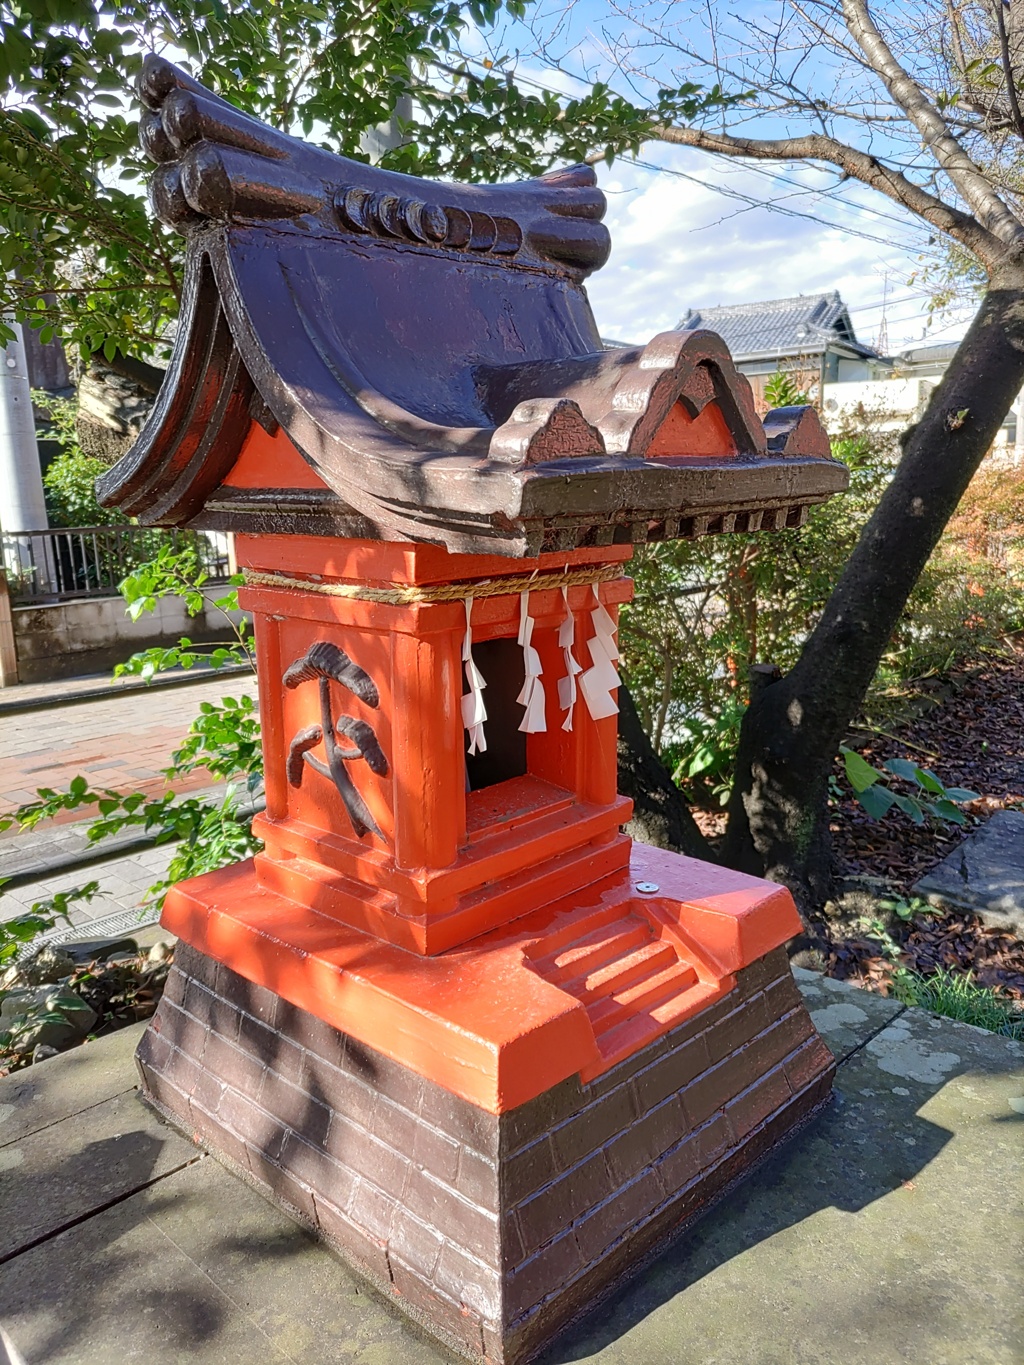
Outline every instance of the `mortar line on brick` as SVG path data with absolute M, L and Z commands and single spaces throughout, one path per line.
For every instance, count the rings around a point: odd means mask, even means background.
M 0 1267 L 22 1255 L 105 1212 L 166 1179 L 193 1165 L 204 1158 L 204 1153 L 199 1152 L 171 1169 L 144 1182 L 77 1217 L 69 1220 L 59 1226 L 0 1256 Z
M 134 1084 L 120 1091 L 87 1105 L 73 1113 L 60 1116 L 53 1119 L 30 1132 L 26 1132 L 15 1138 L 6 1139 L 0 1142 L 0 1149 L 16 1142 L 22 1142 L 47 1130 L 54 1125 L 88 1112 L 92 1109 L 110 1101 L 135 1092 L 137 1088 Z
M 617 1237 L 596 1257 L 587 1262 L 553 1291 L 546 1295 L 515 1321 L 521 1322 L 538 1311 L 598 1266 L 612 1248 L 619 1246 L 625 1239 L 633 1237 L 666 1213 L 673 1203 L 680 1202 L 689 1190 L 704 1181 L 706 1177 L 731 1159 L 735 1152 L 727 1149 L 720 1157 L 686 1184 L 658 1204 L 646 1215 Z M 760 1168 L 776 1154 L 778 1149 L 774 1147 L 758 1156 L 746 1172 L 742 1172 L 715 1193 L 709 1207 L 718 1204 L 753 1172 Z M 572 1220 L 568 1226 L 537 1250 L 523 1265 L 543 1253 L 552 1242 L 565 1235 L 574 1236 L 574 1230 L 593 1210 Z M 832 1101 L 831 1096 L 792 1129 L 786 1140 L 799 1134 Z M 661 1251 L 701 1215 L 696 1213 L 685 1218 L 678 1229 L 660 1242 Z M 757 1125 L 743 1141 L 750 1142 L 759 1131 L 785 1110 L 787 1105 Z M 653 1248 L 638 1263 L 639 1268 L 656 1258 L 660 1251 Z M 793 1095 L 788 1104 L 794 1103 L 801 1096 Z
M 847 1054 L 841 1061 L 837 1059 L 837 1067 L 847 1064 L 851 1060 L 869 1043 L 905 1013 L 909 1007 L 904 1005 L 898 1011 Z

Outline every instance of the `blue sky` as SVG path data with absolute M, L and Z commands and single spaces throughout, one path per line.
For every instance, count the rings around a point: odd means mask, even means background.
M 879 341 L 884 312 L 889 354 L 913 345 L 959 338 L 967 326 L 970 308 L 927 322 L 928 288 L 912 278 L 934 254 L 922 223 L 883 197 L 851 180 L 836 191 L 836 172 L 805 165 L 754 165 L 660 144 L 649 144 L 640 152 L 640 165 L 623 158 L 598 170 L 606 195 L 613 250 L 609 263 L 588 282 L 588 292 L 603 335 L 636 343 L 676 324 L 687 308 L 754 301 L 837 289 L 848 306 L 858 337 L 869 345 Z M 530 12 L 540 29 L 552 24 L 552 41 L 539 50 L 536 35 L 513 23 L 488 45 L 480 39 L 479 55 L 522 54 L 510 64 L 519 77 L 568 94 L 587 89 L 572 74 L 605 79 L 629 97 L 645 99 L 645 82 L 631 86 L 609 59 L 610 46 L 630 25 L 614 8 L 632 0 L 540 0 Z M 729 7 L 708 3 L 716 23 L 781 13 L 781 0 L 733 0 Z M 655 84 L 708 79 L 676 57 L 658 61 L 650 73 Z M 824 90 L 836 87 L 838 67 L 813 52 L 799 76 Z M 794 131 L 773 120 L 747 130 L 762 136 Z M 855 75 L 856 98 L 872 99 L 861 75 Z M 688 8 L 676 0 L 659 8 L 664 15 Z M 874 131 L 874 149 L 885 151 Z
M 967 321 L 964 313 L 926 326 L 927 289 L 910 282 L 928 242 L 913 220 L 868 191 L 858 191 L 840 203 L 819 192 L 833 178 L 809 168 L 780 168 L 784 180 L 735 163 L 725 164 L 693 150 L 648 147 L 642 160 L 663 165 L 663 171 L 652 171 L 621 161 L 598 172 L 609 203 L 607 218 L 614 245 L 609 263 L 588 282 L 588 292 L 603 335 L 639 343 L 654 333 L 675 325 L 687 308 L 752 301 L 837 289 L 849 307 L 858 338 L 871 345 L 878 339 L 884 310 L 890 351 L 961 336 Z M 768 207 L 751 207 L 731 196 L 739 193 L 815 217 L 787 216 Z

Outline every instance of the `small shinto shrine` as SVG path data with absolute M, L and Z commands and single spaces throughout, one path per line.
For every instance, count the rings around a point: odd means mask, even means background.
M 707 332 L 665 332 L 640 349 L 603 350 L 581 282 L 609 255 L 603 198 L 585 165 L 512 186 L 431 184 L 344 159 L 276 132 L 219 99 L 162 59 L 148 59 L 141 78 L 142 141 L 154 161 L 153 207 L 188 238 L 187 286 L 174 355 L 156 407 L 137 444 L 101 482 L 102 500 L 147 524 L 233 531 L 255 628 L 267 790 L 257 857 L 172 888 L 162 922 L 181 938 L 166 993 L 138 1051 L 144 1095 L 160 1112 L 314 1230 L 414 1319 L 468 1358 L 508 1363 L 527 1359 L 827 1102 L 835 1066 L 800 1001 L 783 946 L 801 927 L 785 888 L 631 842 L 616 782 L 617 612 L 632 588 L 623 570 L 636 541 L 790 528 L 847 481 L 811 408 L 779 409 L 762 422 L 721 340 Z

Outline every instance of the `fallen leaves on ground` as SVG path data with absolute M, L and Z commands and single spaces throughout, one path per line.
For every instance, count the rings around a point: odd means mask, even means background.
M 900 965 L 927 977 L 939 968 L 973 973 L 973 980 L 978 985 L 993 988 L 1019 1001 L 1024 1001 L 1024 944 L 1004 931 L 983 925 L 974 915 L 958 913 L 950 916 L 921 915 L 910 922 L 901 944 Z M 893 963 L 886 957 L 878 940 L 867 935 L 839 941 L 832 948 L 827 973 L 837 979 L 848 980 L 885 994 L 889 993 Z
M 855 748 L 876 767 L 889 758 L 904 757 L 933 770 L 944 784 L 978 791 L 979 799 L 964 806 L 975 828 L 1001 809 L 1024 807 L 1024 645 L 1019 640 L 1012 650 L 931 684 L 931 705 L 914 719 Z M 830 823 L 838 872 L 880 878 L 900 894 L 910 897 L 912 886 L 969 835 L 970 828 L 915 826 L 907 816 L 895 811 L 874 823 L 850 795 L 835 805 Z M 976 984 L 992 987 L 1024 1002 L 1024 944 L 1003 930 L 987 927 L 973 914 L 950 911 L 943 915 L 922 915 L 900 928 L 901 964 L 926 976 L 940 968 L 973 972 Z M 885 992 L 892 970 L 876 938 L 854 937 L 835 944 L 829 966 L 829 974 Z

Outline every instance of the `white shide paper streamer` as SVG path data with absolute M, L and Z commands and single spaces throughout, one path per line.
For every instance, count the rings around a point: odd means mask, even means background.
M 516 701 L 526 709 L 518 730 L 527 734 L 546 731 L 545 697 L 540 656 L 531 643 L 535 621 L 529 614 L 529 591 L 520 593 L 520 621 L 518 641 L 523 650 L 525 677 L 524 684 Z
M 579 677 L 579 686 L 591 717 L 598 720 L 617 714 L 619 708 L 611 694 L 620 686 L 620 677 L 614 665 L 620 656 L 615 641 L 616 624 L 600 601 L 595 588 L 594 594 L 597 605 L 590 615 L 595 634 L 587 643 L 592 663 L 591 667 L 582 672 Z
M 487 713 L 482 693 L 486 683 L 472 658 L 472 632 L 471 621 L 472 599 L 468 597 L 464 600 L 466 623 L 462 652 L 466 682 L 469 690 L 461 699 L 462 719 L 469 736 L 468 754 L 472 755 L 486 751 L 487 747 L 484 729 Z
M 566 614 L 559 630 L 558 643 L 562 649 L 565 663 L 565 676 L 558 681 L 558 693 L 560 707 L 566 714 L 561 727 L 563 731 L 571 732 L 573 728 L 573 714 L 578 692 L 576 678 L 582 671 L 582 667 L 576 659 L 573 652 L 575 643 L 575 620 L 569 604 L 568 589 L 563 586 L 561 590 Z

